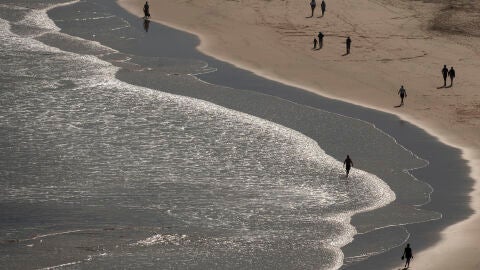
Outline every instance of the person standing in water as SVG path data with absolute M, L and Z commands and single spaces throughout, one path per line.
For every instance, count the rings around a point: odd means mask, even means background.
M 410 244 L 407 244 L 407 245 L 404 250 L 404 252 L 402 256 L 402 261 L 405 257 L 406 261 L 405 264 L 405 268 L 409 268 L 410 261 L 413 257 L 412 249 L 410 248 Z
M 442 74 L 444 81 L 444 85 L 442 86 L 446 87 L 446 82 L 448 74 L 448 68 L 446 66 L 445 64 L 442 70 Z
M 453 81 L 455 77 L 455 71 L 453 67 L 453 65 L 449 71 L 448 70 L 448 75 L 450 78 L 451 82 L 450 87 L 454 86 L 453 85 Z
M 143 9 L 145 17 L 143 18 L 150 18 L 149 7 L 148 1 L 146 1 L 146 2 Z
M 326 8 L 326 4 L 324 0 L 322 0 L 321 4 L 321 8 L 322 16 L 323 18 Z
M 347 37 L 346 42 L 346 53 L 347 55 L 350 54 L 351 42 L 352 42 L 350 38 L 351 37 Z
M 309 17 L 313 17 L 314 15 L 314 10 L 316 7 L 316 0 L 311 0 L 310 4 L 311 8 L 311 16 Z
M 399 96 L 400 94 L 401 102 L 399 106 L 403 106 L 404 102 L 404 98 L 407 97 L 407 94 L 405 89 L 403 85 L 402 85 L 399 90 L 398 92 Z
M 346 169 L 346 176 L 348 179 L 349 172 L 351 168 L 352 166 L 353 168 L 353 162 L 350 158 L 348 154 L 344 162 L 344 165 Z

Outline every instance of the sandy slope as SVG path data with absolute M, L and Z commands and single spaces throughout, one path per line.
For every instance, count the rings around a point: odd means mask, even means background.
M 471 8 L 461 9 L 446 7 L 441 4 L 386 0 L 327 0 L 326 17 L 318 18 L 319 2 L 314 18 L 306 18 L 309 14 L 309 0 L 240 0 L 236 1 L 218 0 L 182 0 L 176 1 L 150 0 L 152 19 L 199 36 L 202 41 L 199 49 L 204 53 L 253 71 L 259 75 L 304 88 L 322 95 L 393 113 L 423 128 L 444 142 L 462 149 L 472 168 L 472 176 L 478 181 L 472 196 L 472 207 L 477 211 L 480 207 L 479 178 L 480 152 L 480 65 L 479 38 L 447 34 L 427 30 L 434 28 L 456 33 L 458 29 L 472 30 L 471 34 L 478 29 L 475 15 L 469 14 L 475 10 Z M 446 229 L 439 244 L 415 256 L 414 266 L 418 269 L 480 269 L 479 245 L 480 241 L 480 216 L 476 214 L 469 219 Z M 444 64 L 456 67 L 457 79 L 452 88 L 437 88 L 443 85 L 440 71 Z M 144 0 L 119 0 L 120 5 L 141 18 Z M 402 83 L 406 87 L 408 96 L 405 107 L 395 108 L 399 101 L 397 91 Z M 313 40 L 319 30 L 325 34 L 323 49 L 312 50 Z M 352 54 L 344 56 L 346 35 L 352 38 Z

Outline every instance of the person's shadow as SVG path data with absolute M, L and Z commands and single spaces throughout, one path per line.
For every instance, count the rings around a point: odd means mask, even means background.
M 146 32 L 148 32 L 149 28 L 150 20 L 146 19 L 145 19 L 144 18 L 143 27 Z
M 394 108 L 398 108 L 403 106 L 403 104 L 398 104 L 400 105 L 395 105 Z
M 345 53 L 341 56 L 345 56 L 349 55 L 349 53 Z
M 445 85 L 437 87 L 437 89 L 451 88 L 452 86 L 452 84 L 448 85 Z

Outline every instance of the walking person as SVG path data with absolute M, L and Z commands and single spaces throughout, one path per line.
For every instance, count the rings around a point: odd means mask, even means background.
M 346 40 L 346 53 L 347 55 L 350 54 L 351 42 L 352 42 L 349 36 L 348 36 Z
M 410 248 L 410 244 L 407 244 L 407 245 L 404 250 L 404 252 L 402 256 L 402 261 L 405 257 L 406 261 L 405 264 L 405 268 L 409 268 L 410 261 L 413 257 L 412 249 Z
M 442 70 L 442 74 L 444 81 L 444 86 L 442 87 L 446 87 L 446 82 L 448 74 L 448 68 L 446 66 L 445 64 Z
M 311 8 L 311 16 L 309 17 L 313 17 L 314 15 L 314 11 L 316 7 L 316 0 L 311 0 L 310 4 Z
M 455 71 L 453 67 L 453 65 L 449 71 L 448 70 L 448 75 L 450 78 L 451 82 L 450 87 L 454 86 L 453 85 L 453 81 L 455 77 Z
M 320 50 L 323 46 L 323 38 L 324 36 L 322 32 L 319 32 L 318 37 L 319 48 Z
M 404 102 L 404 98 L 407 97 L 407 94 L 405 89 L 403 85 L 402 85 L 399 90 L 398 93 L 400 95 L 401 101 L 400 105 L 397 107 L 403 106 Z
M 346 176 L 348 179 L 349 172 L 351 168 L 352 166 L 353 168 L 353 162 L 350 158 L 348 154 L 344 162 L 344 165 L 346 169 Z
M 316 49 L 317 44 L 317 40 L 318 39 L 314 38 L 313 45 L 313 49 Z
M 146 1 L 146 2 L 143 9 L 145 17 L 143 18 L 150 18 L 149 7 L 148 1 Z
M 326 8 L 326 4 L 324 0 L 322 0 L 321 4 L 321 8 L 322 16 L 323 18 Z

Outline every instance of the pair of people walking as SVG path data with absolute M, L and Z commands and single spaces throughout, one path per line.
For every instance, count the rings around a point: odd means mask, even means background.
M 446 87 L 447 76 L 450 77 L 450 87 L 454 86 L 453 85 L 453 81 L 455 77 L 455 71 L 452 65 L 449 71 L 447 67 L 445 64 L 442 70 L 442 75 L 444 80 L 444 84 L 443 87 Z
M 316 49 L 317 43 L 318 43 L 318 49 L 321 49 L 323 46 L 323 38 L 324 36 L 322 32 L 319 32 L 318 35 L 318 42 L 317 40 L 315 37 L 314 40 L 314 44 L 313 49 Z
M 316 0 L 311 0 L 310 4 L 311 8 L 311 16 L 309 17 L 313 17 L 314 15 L 314 11 L 316 7 Z M 326 10 L 326 4 L 324 0 L 322 0 L 321 4 L 321 8 L 322 16 L 323 17 Z

